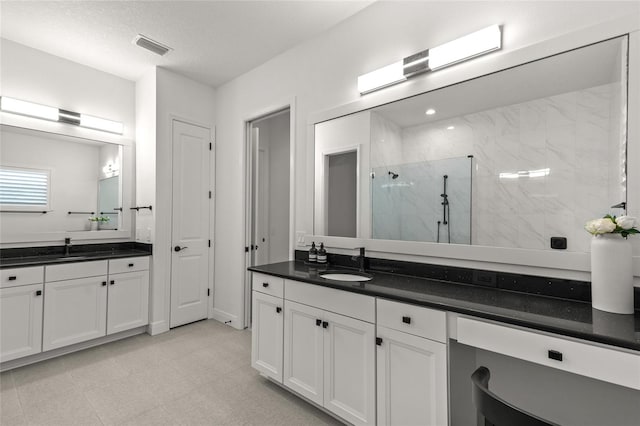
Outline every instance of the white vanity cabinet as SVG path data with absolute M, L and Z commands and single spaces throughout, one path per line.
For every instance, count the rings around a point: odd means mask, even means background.
M 104 336 L 106 331 L 107 283 L 108 260 L 67 264 L 46 266 L 45 284 L 43 347 L 44 351 L 50 350 Z
M 127 330 L 148 324 L 149 288 L 149 257 L 138 257 L 136 258 L 114 259 L 109 261 L 109 284 L 108 288 L 106 333 L 107 335 Z
M 44 270 L 42 266 L 25 268 L 5 269 L 1 271 L 0 288 L 0 363 L 42 352 L 42 325 L 43 299 L 43 284 Z
M 284 351 L 284 385 L 349 422 L 356 425 L 374 425 L 375 419 L 375 298 L 293 281 L 285 280 Z
M 45 276 L 44 325 L 43 334 L 43 350 L 46 351 L 82 342 L 148 324 L 149 257 L 128 258 L 52 265 L 46 267 Z
M 254 273 L 252 281 L 252 362 L 252 367 L 276 381 L 282 384 L 283 352 L 283 328 L 284 322 L 283 279 L 262 274 Z
M 378 425 L 448 425 L 447 380 L 446 312 L 377 298 L 377 413 Z

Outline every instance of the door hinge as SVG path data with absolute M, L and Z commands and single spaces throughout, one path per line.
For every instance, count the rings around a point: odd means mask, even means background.
M 212 197 L 212 191 L 209 191 L 209 199 L 213 198 Z
M 245 248 L 245 252 L 248 253 L 249 252 L 249 248 L 247 245 Z
M 207 291 L 207 295 L 209 298 L 210 294 L 210 290 L 208 287 Z
M 210 141 L 209 145 L 209 149 L 211 152 L 212 148 L 212 144 Z
M 211 240 L 208 240 L 208 247 L 211 247 Z

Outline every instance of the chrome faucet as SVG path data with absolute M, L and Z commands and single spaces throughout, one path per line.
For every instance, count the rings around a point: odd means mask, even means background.
M 64 254 L 65 256 L 69 256 L 70 254 L 71 246 L 72 246 L 70 237 L 66 237 L 65 239 Z
M 365 272 L 365 247 L 359 247 L 359 256 L 352 256 L 351 260 L 358 261 L 358 264 L 359 272 Z

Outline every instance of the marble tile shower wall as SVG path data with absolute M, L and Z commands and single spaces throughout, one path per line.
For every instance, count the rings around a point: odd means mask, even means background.
M 437 242 L 449 242 L 469 245 L 471 236 L 470 232 L 471 218 L 471 159 L 463 157 L 404 164 L 391 167 L 391 171 L 398 175 L 395 179 L 388 174 L 388 168 L 384 166 L 373 169 L 375 177 L 372 181 L 372 236 L 376 239 Z M 447 175 L 447 190 L 449 205 L 445 224 L 444 212 L 442 204 L 443 182 L 443 175 Z
M 582 229 L 586 221 L 610 211 L 611 199 L 622 200 L 620 173 L 610 171 L 620 167 L 620 138 L 612 143 L 612 119 L 616 118 L 615 94 L 620 85 L 608 84 L 596 87 L 489 110 L 418 126 L 402 129 L 398 138 L 399 128 L 380 116 L 372 121 L 372 167 L 381 166 L 380 162 L 383 157 L 387 165 L 412 163 L 473 155 L 475 163 L 472 192 L 472 244 L 537 249 L 550 249 L 550 236 L 567 237 L 569 251 L 589 251 L 590 235 Z M 546 169 L 550 171 L 547 176 L 510 179 L 499 178 L 500 173 Z

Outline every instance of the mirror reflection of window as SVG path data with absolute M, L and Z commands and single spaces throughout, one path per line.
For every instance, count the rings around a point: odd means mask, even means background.
M 120 180 L 119 176 L 114 176 L 112 177 L 99 180 L 98 197 L 98 208 L 100 216 L 109 218 L 109 221 L 99 223 L 99 229 L 118 229 L 118 223 L 119 211 L 117 210 L 120 206 L 119 200 L 120 186 Z

